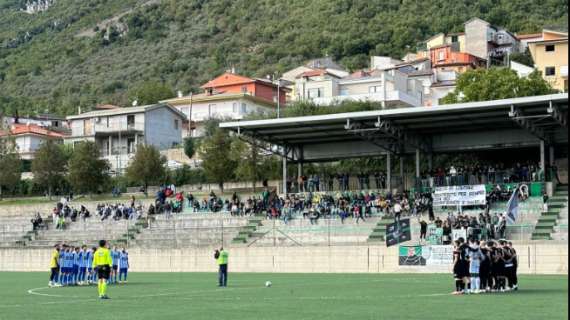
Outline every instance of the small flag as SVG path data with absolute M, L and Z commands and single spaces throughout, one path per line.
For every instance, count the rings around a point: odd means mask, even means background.
M 510 224 L 514 224 L 518 216 L 518 212 L 519 198 L 518 200 L 519 187 L 517 186 L 513 191 L 512 195 L 507 204 L 507 213 L 506 211 L 507 218 L 507 222 Z

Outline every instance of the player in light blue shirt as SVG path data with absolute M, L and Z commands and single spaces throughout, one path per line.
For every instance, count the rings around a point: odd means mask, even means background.
M 63 286 L 64 285 L 66 284 L 66 275 L 67 271 L 66 260 L 66 253 L 67 247 L 64 243 L 61 247 L 60 252 L 60 259 L 59 261 L 60 265 L 59 284 Z
M 93 284 L 97 282 L 96 275 L 92 267 L 93 257 L 94 251 L 95 253 L 96 248 L 91 248 L 93 249 L 88 250 L 86 255 L 87 277 L 88 278 L 87 283 L 89 284 Z
M 75 249 L 72 255 L 73 262 L 72 269 L 72 283 L 73 285 L 77 285 L 79 281 L 79 273 L 80 265 L 82 258 L 81 252 L 79 247 L 75 247 Z
M 86 278 L 85 280 L 86 272 L 86 266 L 87 252 L 86 247 L 84 244 L 79 252 L 80 257 L 79 258 L 79 264 L 78 281 L 78 285 L 82 285 L 86 284 Z
M 119 283 L 126 283 L 127 281 L 127 276 L 129 265 L 128 256 L 128 252 L 123 247 L 119 253 Z
M 117 283 L 118 269 L 119 262 L 120 258 L 120 251 L 116 248 L 118 247 L 114 246 L 111 252 L 112 264 L 112 272 L 111 276 L 109 280 L 109 283 Z

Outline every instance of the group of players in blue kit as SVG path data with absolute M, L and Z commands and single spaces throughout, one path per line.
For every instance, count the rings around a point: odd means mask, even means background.
M 79 286 L 97 284 L 97 273 L 93 267 L 93 255 L 97 248 L 87 248 L 85 245 L 81 247 L 74 247 L 63 244 L 61 245 L 56 245 L 52 253 L 50 266 L 51 270 L 49 285 L 50 287 L 73 286 Z M 112 267 L 110 276 L 106 283 L 110 284 L 121 283 L 126 283 L 128 274 L 129 264 L 128 252 L 123 248 L 119 249 L 115 246 L 110 252 L 112 260 Z

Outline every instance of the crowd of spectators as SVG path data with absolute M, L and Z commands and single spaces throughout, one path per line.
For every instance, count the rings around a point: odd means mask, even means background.
M 457 185 L 495 184 L 540 181 L 542 173 L 538 164 L 533 162 L 526 162 L 524 163 L 518 163 L 508 166 L 504 164 L 472 165 L 452 165 L 446 168 L 440 167 L 422 174 L 421 181 L 423 187 L 450 186 Z
M 462 229 L 466 231 L 467 238 L 473 238 L 481 240 L 498 239 L 505 239 L 507 222 L 504 213 L 496 213 L 492 214 L 487 210 L 486 210 L 477 216 L 460 213 L 448 213 L 447 217 L 443 220 L 438 217 L 433 222 L 436 228 L 442 228 L 442 244 L 452 244 L 452 230 Z M 425 233 L 423 229 L 421 233 Z
M 436 168 L 422 173 L 419 182 L 423 188 L 434 187 L 460 185 L 491 184 L 496 184 L 541 181 L 543 174 L 537 162 L 518 162 L 511 165 L 499 164 L 493 164 L 465 165 L 459 164 Z M 318 174 L 302 175 L 288 181 L 288 189 L 299 193 L 312 192 L 346 191 L 356 189 L 362 190 L 375 189 L 385 189 L 387 185 L 387 174 L 383 171 L 363 171 L 356 174 L 345 172 L 330 174 Z M 402 178 L 392 175 L 393 184 L 397 178 Z

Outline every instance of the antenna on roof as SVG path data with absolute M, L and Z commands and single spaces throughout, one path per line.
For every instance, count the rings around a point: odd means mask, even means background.
M 132 102 L 132 106 L 134 107 L 138 105 L 138 100 L 136 99 Z
M 183 96 L 183 94 L 181 90 L 178 90 L 177 93 L 178 98 L 182 98 Z

